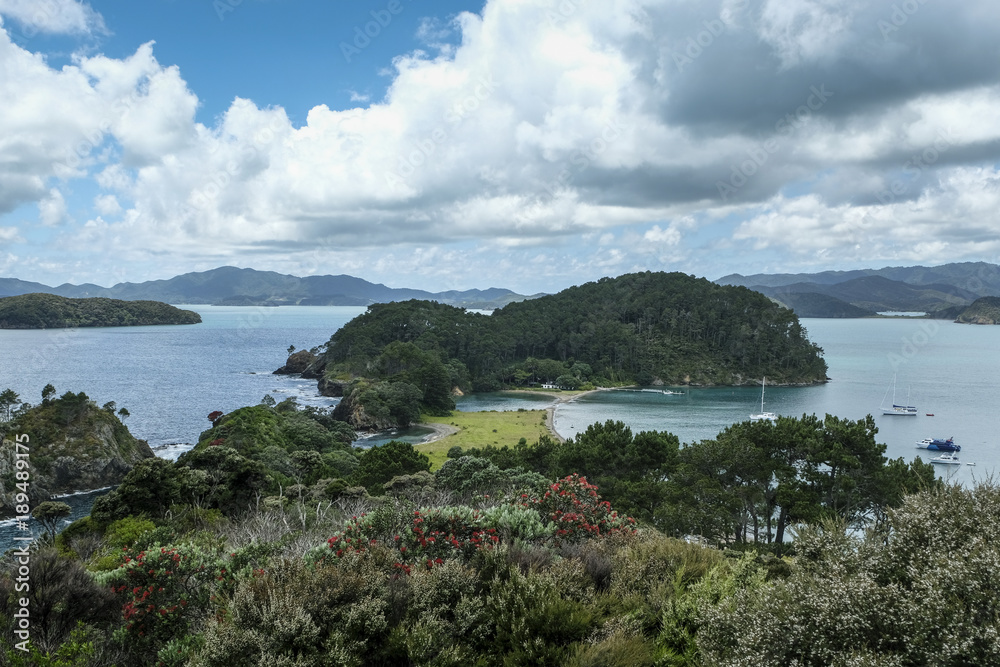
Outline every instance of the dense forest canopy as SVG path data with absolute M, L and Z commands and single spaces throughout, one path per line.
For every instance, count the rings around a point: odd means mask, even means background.
M 32 329 L 179 324 L 193 324 L 201 322 L 201 316 L 192 311 L 183 310 L 162 302 L 152 301 L 126 301 L 99 297 L 75 299 L 48 294 L 36 293 L 0 298 L 0 329 Z
M 810 342 L 794 313 L 743 287 L 722 286 L 680 273 L 645 273 L 603 279 L 533 300 L 510 304 L 488 316 L 423 300 L 374 305 L 331 336 L 323 358 L 328 376 L 388 378 L 395 367 L 385 359 L 387 345 L 404 342 L 436 357 L 454 379 L 460 380 L 465 372 L 472 389 L 483 390 L 563 379 L 575 383 L 757 384 L 764 375 L 777 384 L 824 382 L 827 369 L 819 348 Z

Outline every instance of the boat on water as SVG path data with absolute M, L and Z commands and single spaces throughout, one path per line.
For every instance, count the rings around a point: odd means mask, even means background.
M 667 395 L 684 395 L 684 392 L 669 390 L 664 389 L 666 390 L 662 390 L 662 394 Z
M 883 415 L 902 416 L 915 416 L 918 414 L 915 406 L 908 405 L 909 401 L 909 391 L 907 394 L 907 405 L 896 404 L 896 376 L 894 375 L 892 383 L 887 389 L 886 393 L 883 398 L 880 408 Z M 890 388 L 893 396 L 891 406 L 887 407 L 884 402 L 888 396 Z
M 953 438 L 944 439 L 934 438 L 926 438 L 916 443 L 917 448 L 927 449 L 933 451 L 954 452 L 961 451 L 961 446 L 954 443 Z
M 753 422 L 767 421 L 773 424 L 776 423 L 778 416 L 774 413 L 765 411 L 764 406 L 764 391 L 766 383 L 766 377 L 764 377 L 762 381 L 761 402 L 761 412 L 757 414 L 750 414 L 750 421 Z
M 957 455 L 953 453 L 945 453 L 939 456 L 931 458 L 930 461 L 932 464 L 951 465 L 961 465 Z

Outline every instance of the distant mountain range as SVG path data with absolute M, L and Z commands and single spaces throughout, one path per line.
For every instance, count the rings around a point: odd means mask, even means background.
M 909 311 L 926 312 L 932 317 L 953 319 L 978 298 L 985 296 L 1000 296 L 1000 266 L 982 262 L 947 264 L 935 267 L 892 267 L 851 271 L 830 271 L 812 274 L 759 274 L 748 276 L 733 274 L 715 280 L 718 284 L 744 286 L 764 294 L 795 311 L 801 317 L 863 317 L 889 311 Z
M 360 306 L 413 299 L 429 300 L 470 309 L 494 309 L 515 301 L 523 301 L 540 295 L 524 296 L 507 289 L 493 288 L 482 290 L 449 291 L 435 293 L 416 289 L 392 288 L 347 275 L 332 275 L 299 277 L 272 272 L 226 266 L 207 271 L 188 273 L 165 280 L 157 280 L 138 283 L 120 283 L 108 288 L 92 284 L 73 285 L 66 283 L 56 287 L 10 278 L 0 278 L 0 296 L 13 296 L 30 293 L 48 293 L 71 298 L 104 297 L 126 300 L 152 300 L 175 304 L 203 304 L 248 306 L 309 305 L 341 305 Z

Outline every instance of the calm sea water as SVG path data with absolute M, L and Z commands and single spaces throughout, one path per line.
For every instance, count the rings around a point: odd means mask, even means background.
M 829 414 L 856 420 L 872 413 L 879 429 L 878 441 L 887 444 L 886 456 L 910 460 L 917 456 L 927 460 L 939 454 L 914 448 L 917 441 L 927 437 L 952 437 L 962 446 L 960 466 L 938 466 L 942 475 L 967 484 L 1000 469 L 1000 447 L 996 444 L 1000 423 L 1000 396 L 996 389 L 1000 380 L 1000 327 L 975 326 L 922 320 L 889 318 L 856 320 L 802 319 L 811 339 L 824 349 L 830 382 L 812 387 L 766 387 L 765 408 L 780 415 Z M 619 419 L 637 430 L 668 430 L 687 443 L 713 437 L 728 424 L 744 420 L 760 410 L 761 388 L 725 388 L 681 388 L 685 395 L 665 395 L 646 392 L 599 392 L 556 407 L 555 428 L 562 436 L 572 436 L 596 421 Z M 917 406 L 918 416 L 882 416 L 879 406 L 892 403 L 891 383 L 896 375 L 896 402 Z
M 294 395 L 302 404 L 331 405 L 335 400 L 317 396 L 314 381 L 270 374 L 285 361 L 289 344 L 308 349 L 326 342 L 334 331 L 366 309 L 362 307 L 296 307 L 260 308 L 185 306 L 202 314 L 203 324 L 182 326 L 33 331 L 0 330 L 0 388 L 13 388 L 27 401 L 38 403 L 42 387 L 51 382 L 59 393 L 83 391 L 100 404 L 113 400 L 132 414 L 126 422 L 133 434 L 148 441 L 161 456 L 173 458 L 209 426 L 206 415 L 215 410 L 228 411 L 258 402 L 268 392 L 278 400 Z M 940 471 L 965 484 L 1000 469 L 1000 450 L 995 441 L 1000 419 L 996 387 L 1000 372 L 1000 327 L 981 327 L 901 318 L 856 320 L 803 320 L 811 338 L 825 350 L 831 381 L 825 385 L 799 388 L 767 387 L 765 395 L 766 410 L 788 415 L 829 413 L 854 420 L 874 413 L 889 457 L 933 456 L 914 444 L 924 437 L 953 437 L 962 446 L 962 466 Z M 682 396 L 646 392 L 599 392 L 556 406 L 555 427 L 563 436 L 571 436 L 593 423 L 618 418 L 637 430 L 669 430 L 686 443 L 715 436 L 722 428 L 760 409 L 759 388 L 690 388 Z M 547 407 L 552 398 L 521 394 L 490 394 L 460 398 L 459 410 L 500 410 Z M 897 403 L 908 400 L 920 410 L 917 417 L 882 417 L 878 409 L 895 374 Z M 420 428 L 365 440 L 370 445 L 398 436 L 417 442 L 427 434 Z M 68 498 L 77 516 L 86 514 L 95 494 Z M 5 549 L 14 528 L 0 524 L 0 550 Z

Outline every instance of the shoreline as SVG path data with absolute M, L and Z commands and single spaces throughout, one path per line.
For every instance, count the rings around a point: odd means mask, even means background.
M 566 440 L 563 436 L 556 431 L 554 424 L 554 414 L 556 407 L 562 404 L 574 401 L 580 397 L 603 391 L 611 390 L 611 388 L 600 387 L 593 389 L 576 393 L 571 396 L 559 397 L 546 409 L 546 426 L 556 440 L 561 443 Z
M 432 429 L 432 433 L 424 437 L 420 442 L 415 444 L 421 445 L 438 441 L 459 432 L 458 428 L 450 424 L 446 424 L 430 422 L 418 422 L 418 426 Z

